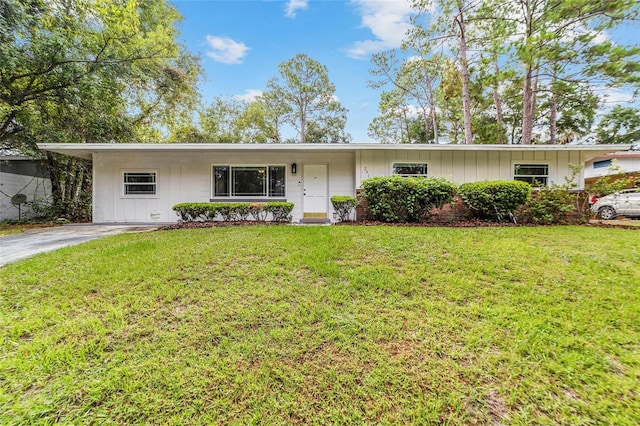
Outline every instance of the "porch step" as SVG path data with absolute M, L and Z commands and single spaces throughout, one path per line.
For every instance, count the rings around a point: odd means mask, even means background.
M 332 222 L 327 218 L 302 218 L 304 219 L 300 219 L 299 223 L 302 224 L 329 224 Z

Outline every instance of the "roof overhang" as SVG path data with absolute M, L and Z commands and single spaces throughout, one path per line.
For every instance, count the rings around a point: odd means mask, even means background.
M 438 144 L 376 144 L 366 143 L 338 144 L 196 144 L 178 143 L 164 144 L 142 143 L 105 143 L 87 144 L 65 143 L 45 143 L 37 145 L 42 150 L 53 152 L 86 159 L 92 159 L 94 154 L 107 153 L 115 153 L 130 154 L 139 152 L 152 153 L 214 153 L 251 151 L 256 152 L 320 152 L 324 153 L 341 152 L 352 152 L 372 150 L 421 151 L 483 151 L 542 152 L 555 151 L 586 152 L 597 155 L 620 150 L 630 149 L 631 145 L 478 145 Z
M 615 152 L 607 153 L 595 156 L 587 159 L 586 162 L 594 161 L 600 159 L 611 159 L 634 158 L 640 158 L 640 152 L 636 151 L 625 151 L 623 152 Z

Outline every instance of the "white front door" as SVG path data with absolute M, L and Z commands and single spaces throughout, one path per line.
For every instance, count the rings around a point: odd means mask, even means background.
M 327 182 L 327 165 L 304 165 L 303 176 L 303 218 L 312 218 L 327 219 L 327 191 L 328 187 Z

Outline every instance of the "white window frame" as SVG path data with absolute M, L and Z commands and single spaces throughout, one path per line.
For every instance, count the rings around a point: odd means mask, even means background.
M 429 167 L 427 161 L 400 160 L 396 160 L 391 163 L 391 174 L 403 177 L 428 177 Z M 419 165 L 424 166 L 426 170 L 424 174 L 403 174 L 395 173 L 395 168 L 400 165 Z
M 521 160 L 513 162 L 511 170 L 512 176 L 512 180 L 517 181 L 517 177 L 537 178 L 542 177 L 546 177 L 547 183 L 543 187 L 549 187 L 551 184 L 551 170 L 552 166 L 549 161 Z M 517 166 L 547 166 L 547 175 L 516 175 L 515 170 Z M 532 188 L 541 188 L 542 186 L 533 186 L 532 184 Z
M 210 179 L 211 189 L 210 193 L 212 198 L 219 199 L 227 199 L 231 201 L 238 199 L 258 199 L 266 201 L 276 199 L 282 199 L 287 198 L 287 186 L 288 168 L 286 164 L 229 164 L 217 163 L 210 166 L 211 174 Z M 243 168 L 246 167 L 264 167 L 267 171 L 267 175 L 265 185 L 266 195 L 261 196 L 253 195 L 233 195 L 233 175 L 232 170 L 235 168 Z M 282 167 L 284 170 L 284 195 L 269 196 L 269 180 L 268 171 L 270 167 Z M 215 195 L 215 183 L 214 181 L 215 167 L 229 167 L 229 189 L 229 195 L 227 196 Z
M 141 169 L 133 169 L 129 170 L 121 170 L 121 193 L 123 198 L 148 198 L 150 199 L 159 198 L 158 193 L 158 189 L 159 175 L 157 170 Z M 128 194 L 126 189 L 128 185 L 134 185 L 137 183 L 128 183 L 124 180 L 127 174 L 154 174 L 155 178 L 154 182 L 150 183 L 138 183 L 136 184 L 150 185 L 154 185 L 154 194 Z

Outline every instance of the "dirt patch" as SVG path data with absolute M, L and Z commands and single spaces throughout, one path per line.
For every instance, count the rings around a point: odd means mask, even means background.
M 508 423 L 510 419 L 509 410 L 497 391 L 494 389 L 490 389 L 487 395 L 487 403 L 489 408 L 489 412 L 492 418 L 492 424 L 496 425 L 500 425 L 504 422 Z

